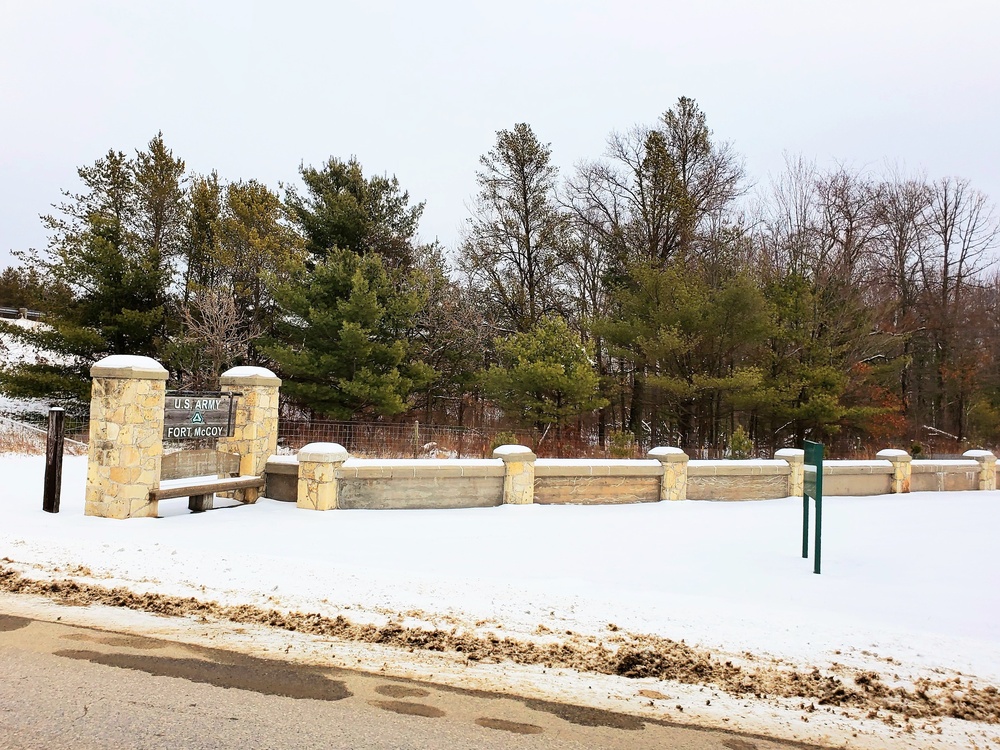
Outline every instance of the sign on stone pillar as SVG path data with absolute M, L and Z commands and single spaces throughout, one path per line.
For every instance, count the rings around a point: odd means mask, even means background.
M 163 440 L 180 440 L 178 441 L 229 437 L 233 436 L 235 410 L 238 394 L 217 392 L 193 392 L 177 391 L 166 393 Z

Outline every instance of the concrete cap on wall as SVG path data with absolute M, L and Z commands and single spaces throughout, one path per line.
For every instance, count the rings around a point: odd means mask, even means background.
M 321 442 L 315 442 L 306 445 L 298 451 L 297 457 L 299 462 L 332 463 L 341 463 L 345 461 L 349 458 L 349 453 L 344 447 L 337 443 Z
M 251 386 L 255 385 L 274 386 L 280 386 L 282 381 L 273 372 L 266 368 L 251 366 L 232 367 L 220 376 L 220 385 L 232 385 Z
M 508 444 L 496 447 L 493 452 L 493 457 L 498 458 L 506 462 L 515 462 L 534 461 L 536 456 L 531 449 L 525 446 Z
M 168 372 L 160 363 L 149 357 L 133 355 L 111 355 L 100 360 L 91 367 L 90 373 L 92 378 L 105 378 L 163 380 L 168 380 Z
M 646 454 L 649 458 L 658 460 L 664 463 L 687 462 L 689 459 L 688 455 L 679 447 L 654 447 Z
M 883 449 L 876 454 L 876 458 L 879 459 L 888 460 L 892 462 L 902 462 L 911 461 L 912 457 L 907 451 L 899 449 Z

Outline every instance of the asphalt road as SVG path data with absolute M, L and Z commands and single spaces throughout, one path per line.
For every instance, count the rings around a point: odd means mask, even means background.
M 204 647 L 0 614 L 0 747 L 4 750 L 88 750 L 92 748 L 241 748 L 417 749 L 494 748 L 549 750 L 584 748 L 735 750 L 777 750 L 803 745 L 660 723 L 606 711 L 419 683 L 337 668 L 316 668 Z

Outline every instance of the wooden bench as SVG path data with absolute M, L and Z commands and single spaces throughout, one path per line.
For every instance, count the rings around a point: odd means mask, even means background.
M 213 509 L 215 492 L 235 492 L 234 497 L 244 503 L 253 502 L 265 485 L 263 476 L 238 476 L 240 455 L 207 449 L 201 450 L 180 451 L 165 455 L 161 462 L 161 482 L 167 480 L 188 479 L 192 481 L 152 490 L 149 496 L 150 501 L 182 497 L 189 497 L 188 507 L 192 512 L 199 512 Z M 218 478 L 207 478 L 216 474 Z

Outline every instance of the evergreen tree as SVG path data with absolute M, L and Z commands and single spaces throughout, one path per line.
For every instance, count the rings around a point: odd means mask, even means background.
M 160 357 L 167 337 L 167 302 L 173 274 L 170 256 L 179 245 L 180 218 L 185 198 L 183 183 L 184 161 L 174 157 L 159 134 L 133 159 L 113 150 L 92 165 L 77 170 L 84 189 L 80 194 L 65 192 L 66 200 L 56 207 L 59 213 L 42 218 L 51 235 L 46 253 L 30 256 L 30 264 L 39 268 L 48 282 L 68 288 L 70 294 L 46 308 L 46 328 L 19 333 L 38 347 L 53 353 L 58 364 L 22 364 L 0 371 L 0 388 L 11 396 L 86 399 L 89 393 L 89 367 L 96 360 L 113 353 Z
M 409 269 L 414 262 L 415 236 L 424 204 L 409 205 L 409 193 L 401 190 L 396 177 L 377 176 L 366 179 L 359 161 L 352 157 L 347 163 L 331 156 L 320 168 L 300 166 L 300 174 L 306 190 L 302 195 L 294 186 L 287 188 L 286 201 L 291 214 L 306 238 L 306 249 L 315 259 L 320 259 L 334 249 L 350 250 L 360 255 L 375 254 L 382 258 L 389 267 Z
M 377 254 L 359 255 L 351 250 L 333 248 L 309 272 L 275 288 L 276 298 L 285 313 L 277 327 L 277 336 L 262 347 L 265 354 L 276 362 L 285 381 L 283 392 L 322 415 L 338 419 L 392 416 L 407 410 L 410 393 L 425 386 L 434 376 L 429 366 L 411 359 L 414 318 L 424 302 L 418 279 L 397 269 L 389 269 Z
M 486 375 L 486 391 L 495 398 L 508 416 L 513 416 L 521 423 L 542 430 L 548 426 L 562 427 L 607 403 L 599 394 L 599 378 L 592 365 L 593 352 L 590 347 L 580 343 L 579 335 L 571 331 L 563 319 L 550 315 L 528 332 L 516 334 L 495 342 L 501 364 L 490 368 Z

